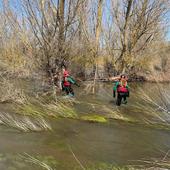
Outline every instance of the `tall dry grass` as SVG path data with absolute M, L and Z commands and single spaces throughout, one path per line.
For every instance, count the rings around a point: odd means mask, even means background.
M 0 101 L 1 103 L 10 102 L 14 102 L 22 104 L 22 103 L 26 102 L 27 98 L 26 100 L 26 96 L 22 89 L 18 87 L 17 88 L 15 84 L 14 86 L 14 83 L 8 78 L 1 78 L 0 83 Z
M 170 86 L 168 83 L 166 84 L 157 83 L 155 87 L 155 83 L 153 87 L 152 88 L 152 84 L 150 88 L 146 89 L 139 88 L 137 95 L 137 99 L 138 98 L 142 101 L 139 103 L 135 103 L 134 107 L 141 112 L 142 112 L 149 115 L 150 116 L 157 119 L 162 122 L 168 125 L 170 125 L 170 93 L 169 88 L 170 90 Z M 152 120 L 148 120 L 148 122 L 153 122 L 154 120 L 153 118 Z
M 42 117 L 36 117 L 32 118 L 27 116 L 19 116 L 7 113 L 1 112 L 0 113 L 0 124 L 17 129 L 24 132 L 37 131 L 52 130 L 52 128 L 50 124 Z

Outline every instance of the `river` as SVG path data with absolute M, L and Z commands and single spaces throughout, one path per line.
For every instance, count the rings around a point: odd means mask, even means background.
M 163 158 L 168 150 L 170 149 L 170 131 L 162 129 L 150 127 L 146 127 L 140 124 L 133 124 L 115 120 L 112 120 L 107 123 L 91 123 L 78 120 L 68 119 L 49 119 L 53 130 L 44 132 L 34 132 L 24 133 L 6 126 L 0 126 L 0 170 L 39 170 L 44 169 L 39 164 L 37 160 L 44 162 L 51 166 L 54 169 L 65 170 L 69 170 L 81 168 L 78 162 L 78 159 L 85 168 L 95 165 L 105 164 L 108 165 L 112 164 L 119 165 L 139 164 L 138 160 L 141 160 L 153 158 Z M 105 105 L 109 108 L 116 108 L 111 92 L 111 85 L 105 84 L 98 89 L 97 95 L 92 95 L 83 93 L 82 89 L 76 89 L 76 100 L 82 101 L 76 108 L 81 114 L 85 114 L 85 112 L 91 113 L 95 111 L 89 107 L 87 103 L 91 103 L 101 105 Z M 152 83 L 144 83 L 140 84 L 131 84 L 132 92 L 127 105 L 123 105 L 118 108 L 123 114 L 127 114 L 141 118 L 143 115 L 136 115 L 137 112 L 132 113 L 134 103 L 141 101 L 136 101 L 136 92 L 139 87 L 145 90 L 153 88 L 153 90 L 150 90 L 150 95 L 155 94 L 156 85 Z M 100 113 L 98 114 L 103 114 L 99 106 L 94 109 Z M 164 84 L 165 88 L 169 88 L 169 84 Z

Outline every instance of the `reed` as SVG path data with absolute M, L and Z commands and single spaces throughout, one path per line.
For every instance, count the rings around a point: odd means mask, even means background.
M 38 166 L 42 167 L 43 169 L 50 170 L 56 170 L 51 167 L 46 163 L 30 155 L 26 153 L 23 153 L 25 154 L 19 156 L 25 161 L 30 163 L 35 164 Z
M 17 116 L 12 114 L 6 113 L 1 112 L 0 115 L 0 124 L 2 124 L 9 127 L 15 128 L 19 130 L 24 132 L 37 131 L 52 130 L 51 126 L 50 125 L 43 117 L 39 117 L 33 118 L 26 116 Z
M 156 89 L 147 89 L 144 91 L 143 89 L 139 89 L 139 93 L 138 93 L 137 97 L 141 99 L 141 100 L 140 104 L 139 102 L 135 103 L 134 108 L 140 112 L 141 112 L 144 114 L 146 114 L 152 117 L 154 119 L 150 120 L 148 118 L 148 122 L 152 122 L 157 120 L 169 125 L 170 121 L 170 93 L 168 89 L 169 88 L 164 89 L 165 84 L 157 83 Z M 167 86 L 169 86 L 168 83 Z

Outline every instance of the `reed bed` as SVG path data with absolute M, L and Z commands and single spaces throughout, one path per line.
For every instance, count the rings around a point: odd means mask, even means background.
M 2 124 L 6 126 L 12 127 L 24 132 L 37 131 L 52 130 L 51 126 L 50 125 L 43 117 L 39 117 L 33 118 L 26 116 L 17 116 L 12 114 L 6 113 L 1 112 L 0 115 L 0 124 Z

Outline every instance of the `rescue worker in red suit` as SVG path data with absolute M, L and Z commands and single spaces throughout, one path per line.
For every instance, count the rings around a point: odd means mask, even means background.
M 79 87 L 79 86 L 74 79 L 70 76 L 68 71 L 64 68 L 63 69 L 63 74 L 62 87 L 62 91 L 65 91 L 66 93 L 66 95 L 73 96 L 74 96 L 74 92 L 72 87 L 72 83 L 73 84 Z
M 113 97 L 116 97 L 116 91 L 117 93 L 116 105 L 120 106 L 122 102 L 122 98 L 123 100 L 123 104 L 127 104 L 127 97 L 129 97 L 129 88 L 127 84 L 127 77 L 125 75 L 121 75 L 119 81 L 118 80 L 113 88 Z

